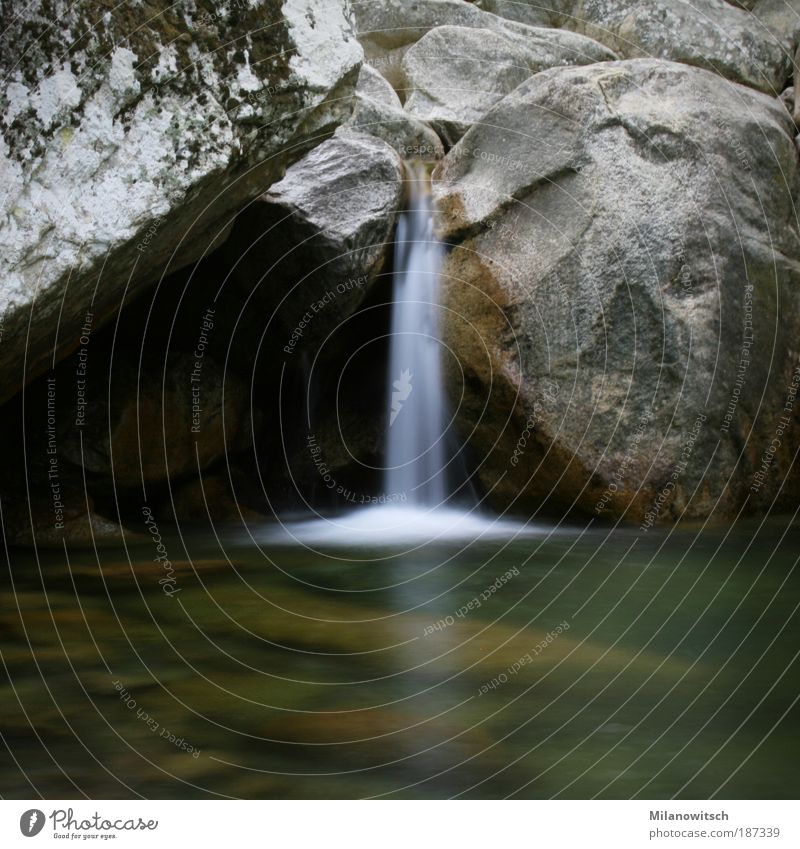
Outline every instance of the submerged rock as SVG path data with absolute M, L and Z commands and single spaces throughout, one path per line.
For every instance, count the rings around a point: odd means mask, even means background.
M 71 3 L 35 1 L 20 7 L 4 6 L 1 14 L 3 87 L 0 96 L 0 175 L 3 185 L 0 219 L 0 310 L 2 314 L 1 401 L 76 345 L 86 313 L 90 310 L 101 323 L 124 299 L 164 271 L 192 261 L 222 241 L 233 212 L 280 177 L 285 167 L 347 119 L 362 55 L 344 0 L 265 0 L 229 8 L 204 2 L 190 8 L 179 3 L 150 16 L 88 0 Z
M 481 463 L 481 477 L 495 504 L 529 510 L 546 503 L 606 517 L 623 517 L 649 525 L 661 519 L 731 514 L 798 496 L 797 476 L 788 481 L 800 408 L 794 401 L 800 380 L 800 262 L 800 243 L 793 201 L 798 189 L 798 165 L 791 120 L 781 102 L 697 68 L 655 60 L 633 60 L 541 72 L 506 97 L 449 152 L 435 175 L 447 239 L 456 245 L 446 261 L 446 342 L 456 351 L 464 375 L 451 375 L 451 395 L 462 400 L 457 416 Z

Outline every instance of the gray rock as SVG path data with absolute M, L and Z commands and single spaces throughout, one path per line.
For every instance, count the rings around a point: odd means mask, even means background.
M 492 28 L 492 18 L 496 26 L 502 26 L 501 20 L 462 0 L 420 0 L 410 4 L 402 0 L 353 0 L 353 9 L 355 14 L 359 39 L 364 45 L 367 57 L 371 58 L 391 50 L 415 43 L 427 32 L 439 26 L 448 25 L 481 28 Z
M 505 18 L 534 26 L 563 26 L 563 11 L 572 7 L 573 0 L 488 0 L 487 0 L 480 0 L 475 4 L 484 10 Z
M 800 0 L 756 0 L 751 5 L 754 26 L 762 25 L 768 27 L 779 41 L 786 46 L 787 50 L 796 47 L 800 33 Z
M 404 165 L 396 153 L 385 141 L 351 130 L 341 130 L 288 169 L 284 178 L 242 212 L 225 249 L 250 288 L 258 289 L 260 310 L 270 317 L 275 310 L 275 318 L 282 326 L 269 329 L 280 351 L 291 358 L 318 343 L 358 308 L 386 259 L 396 217 L 403 200 Z
M 431 30 L 405 53 L 402 64 L 406 110 L 416 117 L 430 123 L 445 142 L 451 146 L 496 103 L 534 73 L 558 65 L 583 64 L 614 59 L 614 55 L 606 48 L 594 41 L 568 32 L 527 28 L 523 36 L 512 29 L 504 32 L 447 25 Z
M 461 0 L 419 0 L 411 4 L 398 0 L 353 0 L 360 42 L 364 45 L 366 59 L 375 67 L 398 89 L 403 88 L 404 82 L 401 66 L 406 51 L 429 31 L 445 25 L 489 30 L 526 40 L 532 49 L 554 49 L 560 44 L 567 50 L 582 50 L 594 59 L 586 58 L 584 62 L 616 58 L 598 45 L 576 38 L 568 32 L 532 27 L 491 14 Z
M 383 106 L 392 109 L 402 109 L 402 103 L 395 89 L 380 72 L 368 64 L 364 64 L 360 69 L 356 91 L 356 96 L 367 97 Z
M 570 27 L 602 40 L 625 57 L 659 57 L 705 68 L 725 77 L 775 95 L 782 90 L 791 73 L 791 54 L 787 54 L 786 45 L 758 24 L 750 12 L 730 5 L 722 0 L 697 0 L 689 4 L 678 0 L 659 0 L 655 11 L 650 3 L 640 2 L 632 6 L 627 0 L 601 0 L 597 3 L 580 4 L 576 13 L 579 23 Z
M 798 27 L 797 0 L 763 0 L 753 3 L 730 3 L 723 0 L 635 0 L 553 0 L 518 2 L 507 0 L 484 0 L 483 7 L 495 13 L 528 23 L 548 23 L 586 34 L 609 46 L 623 58 L 657 57 L 705 68 L 733 80 L 775 95 L 784 88 L 790 74 L 792 54 L 797 43 Z M 752 5 L 752 12 L 741 6 Z
M 354 35 L 345 0 L 271 0 L 230 10 L 222 6 L 191 14 L 178 4 L 152 17 L 117 8 L 112 12 L 96 0 L 48 3 L 38 0 L 21 7 L 2 6 L 2 89 L 0 96 L 0 178 L 4 187 L 0 215 L 0 312 L 3 332 L 0 354 L 0 401 L 75 345 L 88 307 L 102 322 L 129 295 L 164 272 L 196 259 L 223 238 L 233 210 L 268 187 L 291 162 L 348 118 L 362 50 Z
M 392 146 L 401 157 L 411 159 L 435 160 L 441 158 L 444 152 L 442 142 L 432 128 L 405 112 L 398 96 L 391 84 L 377 71 L 365 64 L 361 70 L 355 97 L 356 101 L 353 114 L 344 126 L 383 140 Z
M 794 398 L 800 379 L 800 243 L 793 203 L 799 180 L 792 122 L 781 102 L 697 68 L 655 60 L 635 60 L 542 71 L 505 98 L 450 151 L 435 174 L 446 239 L 457 246 L 447 256 L 445 300 L 451 311 L 444 339 L 458 355 L 463 375 L 450 375 L 453 399 L 465 396 L 456 415 L 481 462 L 481 476 L 495 504 L 529 510 L 545 504 L 648 524 L 678 517 L 732 516 L 741 508 L 767 507 L 778 494 L 786 506 L 800 495 L 797 474 L 789 478 L 800 413 Z

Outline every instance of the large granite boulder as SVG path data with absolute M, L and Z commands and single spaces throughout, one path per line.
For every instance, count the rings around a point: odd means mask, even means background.
M 445 25 L 429 31 L 405 53 L 402 64 L 406 111 L 431 125 L 450 147 L 495 104 L 531 75 L 552 66 L 584 64 L 615 59 L 615 54 L 594 40 L 558 30 L 541 30 L 496 32 L 492 30 Z
M 233 212 L 280 177 L 286 166 L 348 118 L 362 54 L 344 0 L 261 0 L 227 7 L 205 0 L 182 0 L 152 14 L 90 0 L 73 2 L 34 0 L 23 7 L 4 4 L 0 13 L 0 69 L 4 82 L 0 96 L 0 176 L 3 186 L 0 214 L 0 308 L 3 334 L 0 349 L 0 401 L 77 345 L 87 310 L 101 323 L 121 301 L 170 268 L 192 261 L 222 241 Z
M 631 58 L 643 57 L 662 58 L 708 69 L 725 77 L 777 96 L 783 89 L 791 74 L 793 49 L 797 42 L 796 11 L 784 0 L 762 0 L 752 4 L 752 12 L 740 4 L 714 0 L 591 0 L 482 0 L 479 5 L 485 10 L 523 23 L 562 27 L 586 34 L 609 46 L 622 57 Z
M 445 341 L 457 354 L 463 374 L 450 374 L 450 388 L 463 432 L 481 462 L 480 473 L 492 502 L 528 511 L 546 503 L 609 518 L 624 516 L 648 526 L 661 519 L 726 515 L 798 496 L 796 477 L 787 480 L 797 440 L 800 314 L 800 239 L 794 205 L 798 187 L 798 159 L 791 120 L 781 102 L 700 69 L 657 60 L 632 60 L 541 72 L 504 99 L 452 149 L 434 174 L 446 238 L 453 244 L 445 268 Z
M 488 30 L 526 42 L 529 48 L 542 55 L 543 61 L 539 67 L 578 61 L 577 56 L 584 54 L 583 63 L 614 58 L 607 49 L 587 38 L 580 38 L 568 31 L 530 26 L 486 12 L 463 0 L 420 0 L 411 4 L 398 0 L 354 0 L 353 5 L 356 17 L 359 39 L 364 47 L 366 59 L 392 83 L 403 97 L 407 83 L 401 63 L 408 49 L 429 32 L 441 26 L 451 26 Z M 444 53 L 437 65 L 437 70 L 447 75 L 452 57 Z M 561 57 L 548 62 L 548 54 Z
M 404 169 L 401 159 L 389 143 L 350 129 L 341 130 L 288 169 L 284 178 L 242 211 L 224 251 L 242 288 L 252 293 L 252 303 L 257 304 L 265 342 L 281 358 L 294 363 L 302 352 L 308 354 L 358 308 L 384 265 L 391 248 L 391 236 L 404 194 Z

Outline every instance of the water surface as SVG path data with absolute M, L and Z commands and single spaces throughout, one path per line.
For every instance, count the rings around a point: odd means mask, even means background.
M 796 797 L 799 581 L 795 570 L 800 528 L 777 520 L 712 530 L 650 531 L 545 526 L 485 535 L 450 536 L 437 542 L 351 537 L 287 539 L 273 528 L 190 533 L 161 528 L 174 572 L 169 584 L 149 538 L 117 549 L 10 553 L 14 567 L 3 578 L 2 632 L 5 678 L 0 699 L 5 744 L 0 790 L 3 797 L 430 797 L 545 798 Z

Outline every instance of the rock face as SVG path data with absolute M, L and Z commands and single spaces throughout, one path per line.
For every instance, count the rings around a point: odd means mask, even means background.
M 0 363 L 0 400 L 8 398 L 23 382 L 75 346 L 87 310 L 102 320 L 127 296 L 165 271 L 195 259 L 225 236 L 232 212 L 280 177 L 285 167 L 347 118 L 363 50 L 354 36 L 344 0 L 255 0 L 232 9 L 212 2 L 178 3 L 153 16 L 117 8 L 111 11 L 95 0 L 67 3 L 36 0 L 23 8 L 4 5 L 2 15 L 2 75 L 6 82 L 0 103 L 0 178 L 4 187 L 0 215 L 0 305 L 3 333 Z
M 752 4 L 753 12 L 722 0 L 698 0 L 688 3 L 681 0 L 547 0 L 520 0 L 483 0 L 480 5 L 486 10 L 524 23 L 562 27 L 586 34 L 609 46 L 621 56 L 627 58 L 646 57 L 667 59 L 705 68 L 730 79 L 775 95 L 782 91 L 791 74 L 791 61 L 797 39 L 797 12 L 782 0 L 765 0 Z
M 446 305 L 453 310 L 444 335 L 460 359 L 465 376 L 451 375 L 452 396 L 465 395 L 459 411 L 463 431 L 482 461 L 481 476 L 496 505 L 530 510 L 543 503 L 651 524 L 668 518 L 720 515 L 771 504 L 792 464 L 791 431 L 798 426 L 800 241 L 792 198 L 797 197 L 798 167 L 791 120 L 781 102 L 698 69 L 662 61 L 633 60 L 538 73 L 503 100 L 451 150 L 435 174 L 447 239 L 455 245 L 446 264 Z M 788 480 L 780 497 L 797 498 L 798 485 Z
M 408 114 L 391 84 L 377 71 L 368 65 L 363 65 L 359 77 L 356 93 L 356 105 L 352 116 L 345 126 L 381 139 L 390 144 L 401 157 L 428 160 L 440 159 L 444 153 L 442 142 L 431 127 Z
M 507 32 L 455 26 L 442 26 L 431 30 L 406 52 L 402 61 L 403 90 L 406 98 L 405 108 L 410 114 L 430 123 L 444 141 L 451 146 L 498 101 L 533 74 L 550 67 L 612 60 L 616 57 L 606 48 L 591 39 L 560 31 L 522 28 L 517 32 L 509 27 Z
M 198 351 L 200 355 L 182 354 L 170 357 L 166 364 L 145 360 L 140 371 L 132 362 L 113 367 L 111 377 L 90 382 L 88 392 L 93 401 L 94 415 L 89 415 L 80 427 L 74 426 L 80 413 L 76 408 L 69 415 L 60 417 L 62 427 L 59 442 L 61 456 L 86 472 L 90 479 L 111 482 L 119 490 L 179 480 L 207 468 L 217 460 L 242 450 L 248 445 L 249 398 L 246 386 L 209 357 Z

